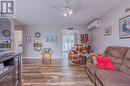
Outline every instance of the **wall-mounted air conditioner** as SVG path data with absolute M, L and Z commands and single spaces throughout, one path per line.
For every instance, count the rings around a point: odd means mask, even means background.
M 101 21 L 100 20 L 96 20 L 87 26 L 87 30 L 91 30 L 91 29 L 100 27 Z

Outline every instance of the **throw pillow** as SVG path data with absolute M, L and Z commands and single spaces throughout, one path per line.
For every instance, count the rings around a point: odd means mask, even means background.
M 105 58 L 105 69 L 112 70 L 116 70 L 116 68 L 112 63 L 111 59 L 107 58 Z
M 98 65 L 97 64 L 98 68 L 108 70 L 116 70 L 117 69 L 112 63 L 111 59 L 107 58 L 105 58 L 99 57 L 98 59 L 97 57 Z
M 97 65 L 98 68 L 103 69 L 105 68 L 104 59 L 105 58 L 99 57 L 97 59 L 98 64 Z
M 92 57 L 92 62 L 95 66 L 97 63 L 97 55 L 92 55 L 91 59 Z

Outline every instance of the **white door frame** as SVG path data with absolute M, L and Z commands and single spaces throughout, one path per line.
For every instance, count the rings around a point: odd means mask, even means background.
M 14 33 L 14 52 L 17 53 L 22 53 L 23 51 L 23 46 L 22 41 L 23 43 L 23 37 L 22 39 L 23 35 L 23 31 L 21 30 L 15 30 Z

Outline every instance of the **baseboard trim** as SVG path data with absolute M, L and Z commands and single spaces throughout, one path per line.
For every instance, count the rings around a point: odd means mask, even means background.
M 37 59 L 38 58 L 38 59 L 42 57 L 22 57 L 23 58 L 30 58 Z M 62 57 L 52 57 L 52 59 L 59 58 L 64 58 Z

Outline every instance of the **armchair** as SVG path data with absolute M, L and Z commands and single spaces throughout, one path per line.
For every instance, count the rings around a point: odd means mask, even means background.
M 44 61 L 46 57 L 48 58 L 51 63 L 51 60 L 52 52 L 51 48 L 43 48 L 41 52 L 41 60 Z
M 69 63 L 81 64 L 85 64 L 86 60 L 85 55 L 86 53 L 89 54 L 91 50 L 91 46 L 89 44 L 88 46 L 84 45 L 79 45 L 81 46 L 76 46 L 78 47 L 74 50 L 70 50 L 69 54 L 68 55 L 69 59 Z

